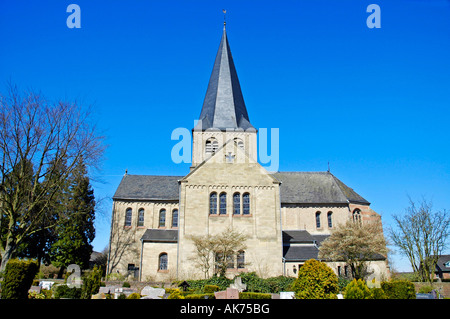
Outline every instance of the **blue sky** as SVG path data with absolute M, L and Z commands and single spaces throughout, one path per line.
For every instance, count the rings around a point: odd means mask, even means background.
M 434 202 L 435 209 L 450 209 L 450 135 L 448 127 L 450 111 L 450 0 L 411 0 L 369 1 L 351 0 L 213 1 L 209 0 L 125 1 L 26 1 L 20 0 L 0 2 L 0 91 L 4 90 L 8 79 L 24 88 L 35 88 L 52 100 L 63 99 L 76 100 L 85 105 L 92 105 L 95 119 L 109 146 L 100 172 L 94 172 L 96 197 L 102 199 L 96 224 L 97 234 L 93 247 L 100 251 L 107 245 L 113 195 L 126 168 L 132 174 L 185 175 L 189 170 L 189 164 L 173 164 L 170 151 L 176 142 L 171 140 L 171 132 L 179 126 L 191 129 L 200 112 L 222 31 L 223 8 L 227 9 L 227 33 L 251 122 L 256 128 L 280 128 L 280 171 L 325 171 L 329 161 L 332 173 L 372 203 L 371 207 L 381 215 L 385 226 L 392 225 L 392 214 L 400 214 L 408 204 L 408 195 L 417 200 L 423 195 Z M 66 7 L 73 2 L 81 7 L 81 29 L 68 29 Z M 381 7 L 381 29 L 368 29 L 366 7 L 373 2 Z M 394 255 L 394 264 L 398 270 L 409 270 L 409 265 L 398 255 Z

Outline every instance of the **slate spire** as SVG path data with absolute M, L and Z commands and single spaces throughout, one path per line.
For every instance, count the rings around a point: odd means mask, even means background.
M 194 130 L 203 130 L 214 128 L 223 131 L 233 129 L 256 130 L 250 123 L 233 60 L 228 41 L 224 22 L 223 33 L 214 64 L 200 116 L 199 120 Z

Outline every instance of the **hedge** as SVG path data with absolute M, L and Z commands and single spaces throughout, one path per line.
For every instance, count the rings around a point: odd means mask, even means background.
M 205 293 L 203 294 L 188 294 L 184 296 L 184 299 L 215 299 L 215 297 L 214 293 Z M 209 298 L 204 298 L 207 296 Z
M 273 296 L 269 293 L 264 293 L 246 292 L 240 292 L 239 295 L 239 299 L 271 299 L 272 297 Z
M 381 287 L 385 294 L 388 299 L 416 299 L 415 288 L 413 283 L 409 281 L 405 280 L 395 280 L 387 282 L 381 282 Z
M 8 262 L 5 269 L 4 279 L 2 285 L 2 299 L 28 299 L 28 291 L 32 284 L 33 280 L 35 276 L 38 271 L 39 267 L 36 261 L 28 260 L 11 259 Z

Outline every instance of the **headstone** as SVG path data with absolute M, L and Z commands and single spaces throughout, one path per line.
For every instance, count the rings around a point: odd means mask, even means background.
M 247 289 L 247 285 L 242 283 L 242 281 L 241 277 L 236 277 L 234 282 L 228 287 L 236 289 L 240 292 L 242 292 Z
M 105 293 L 97 293 L 99 294 L 95 294 L 91 296 L 91 299 L 106 299 L 106 297 Z
M 142 290 L 140 294 L 147 297 L 147 298 L 144 299 L 160 299 L 164 296 L 165 292 L 165 289 L 163 288 L 154 288 L 150 286 L 145 286 Z
M 337 294 L 337 299 L 344 299 L 344 298 L 342 294 Z
M 225 291 L 216 291 L 218 292 L 214 292 L 215 298 L 218 299 L 227 299 L 227 292 Z
M 295 299 L 295 292 L 292 292 L 289 291 L 285 292 L 280 292 L 280 299 Z
M 137 290 L 133 288 L 129 288 L 119 287 L 114 289 L 114 299 L 118 299 L 118 297 L 122 294 L 123 294 L 127 297 L 133 293 L 136 293 L 137 291 Z
M 234 288 L 228 288 L 227 287 L 226 292 L 227 299 L 239 299 L 239 290 Z
M 50 290 L 52 287 L 54 283 L 54 281 L 42 281 L 38 284 L 42 287 L 42 289 Z

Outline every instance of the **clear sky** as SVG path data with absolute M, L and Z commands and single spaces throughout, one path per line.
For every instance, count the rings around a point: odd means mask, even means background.
M 435 209 L 450 209 L 450 139 L 449 124 L 450 110 L 450 1 L 446 0 L 319 0 L 243 1 L 205 0 L 51 1 L 47 0 L 31 1 L 18 0 L 0 2 L 0 91 L 4 90 L 9 79 L 24 89 L 31 88 L 39 90 L 50 99 L 67 99 L 93 106 L 97 123 L 109 146 L 100 172 L 94 172 L 94 190 L 100 204 L 96 222 L 97 234 L 93 249 L 102 250 L 108 244 L 113 195 L 126 169 L 131 174 L 186 175 L 190 164 L 174 164 L 171 159 L 171 150 L 177 141 L 171 141 L 171 132 L 178 127 L 191 129 L 200 112 L 223 27 L 223 9 L 227 10 L 227 34 L 251 122 L 257 128 L 280 128 L 280 171 L 326 171 L 329 161 L 332 173 L 372 203 L 371 207 L 381 215 L 385 227 L 392 225 L 392 214 L 400 214 L 408 204 L 408 195 L 417 200 L 423 195 L 434 202 Z M 368 28 L 366 7 L 374 2 L 381 8 L 381 28 Z M 81 28 L 67 28 L 67 5 L 77 3 L 81 10 Z M 399 255 L 394 255 L 394 266 L 401 271 L 410 267 Z

